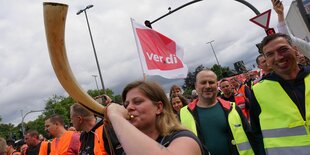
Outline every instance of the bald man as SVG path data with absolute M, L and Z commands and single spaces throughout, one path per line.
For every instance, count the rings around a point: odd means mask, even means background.
M 218 90 L 217 87 L 217 76 L 213 71 L 205 69 L 201 71 L 196 75 L 195 88 L 198 94 L 198 99 L 195 100 L 187 106 L 182 108 L 180 115 L 181 123 L 195 133 L 201 141 L 208 149 L 212 155 L 225 155 L 252 154 L 254 155 L 249 139 L 248 131 L 250 131 L 249 125 L 245 117 L 243 116 L 241 111 L 235 103 L 223 100 L 217 97 Z

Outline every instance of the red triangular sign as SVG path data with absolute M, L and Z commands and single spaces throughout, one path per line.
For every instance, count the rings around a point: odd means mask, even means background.
M 269 28 L 269 24 L 271 12 L 271 9 L 268 10 L 250 19 L 250 21 L 251 21 L 256 24 L 265 29 L 268 29 Z

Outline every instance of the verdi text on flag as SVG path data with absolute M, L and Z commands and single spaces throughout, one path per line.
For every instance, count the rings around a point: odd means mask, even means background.
M 159 75 L 165 78 L 171 79 L 180 78 L 186 78 L 188 72 L 188 68 L 183 62 L 183 57 L 184 53 L 182 48 L 176 44 L 176 42 L 154 30 L 142 25 L 137 23 L 132 19 L 131 20 L 133 29 L 137 47 L 143 71 L 146 75 Z

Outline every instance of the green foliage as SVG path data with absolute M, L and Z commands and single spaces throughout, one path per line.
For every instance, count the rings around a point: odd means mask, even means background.
M 0 137 L 2 137 L 6 139 L 13 139 L 13 134 L 12 134 L 14 129 L 14 125 L 12 124 L 0 124 Z
M 100 91 L 96 89 L 97 90 L 88 90 L 87 92 L 91 97 L 95 97 L 103 94 L 103 92 L 101 89 Z M 114 93 L 111 89 L 107 88 L 105 91 L 105 94 L 111 97 L 112 97 Z
M 122 103 L 121 95 L 118 95 L 114 96 L 114 92 L 110 89 L 109 88 L 105 90 L 106 95 L 108 95 L 112 100 L 113 101 L 117 103 Z M 87 92 L 91 97 L 95 97 L 100 95 L 103 94 L 103 91 L 100 91 L 100 92 L 97 90 L 88 90 Z
M 115 97 L 114 95 L 113 101 L 116 103 L 122 103 L 122 99 L 121 95 L 116 95 Z
M 195 89 L 196 74 L 202 70 L 206 68 L 202 65 L 199 65 L 195 70 L 194 72 L 190 72 L 188 73 L 186 78 L 184 80 L 184 85 L 182 86 L 183 90 L 191 91 L 191 90 Z
M 196 77 L 197 73 L 204 69 L 208 69 L 202 65 L 199 65 L 195 70 L 194 72 L 189 72 L 184 80 L 184 85 L 181 87 L 186 91 L 182 94 L 189 95 L 191 95 L 191 92 L 194 88 L 195 90 L 195 85 Z M 233 72 L 228 68 L 230 67 L 223 67 L 219 65 L 215 64 L 214 64 L 211 69 L 217 76 L 219 80 L 225 77 L 232 76 L 233 74 Z
M 40 115 L 37 119 L 33 121 L 29 121 L 26 125 L 26 131 L 31 130 L 35 130 L 39 132 L 40 133 L 42 133 L 46 138 L 47 136 L 47 134 L 45 130 L 44 129 L 45 119 L 44 115 Z
M 101 93 L 102 95 L 102 91 L 100 91 L 96 89 L 97 90 L 88 90 L 87 92 L 91 97 L 95 97 L 100 95 Z
M 25 129 L 26 131 L 31 130 L 35 130 L 42 134 L 46 136 L 47 134 L 44 129 L 44 125 L 45 121 L 46 118 L 52 116 L 50 115 L 57 114 L 63 116 L 66 125 L 69 125 L 70 121 L 70 106 L 75 102 L 70 96 L 66 97 L 62 96 L 54 95 L 48 99 L 45 103 L 45 110 L 41 115 L 40 114 L 36 120 L 30 121 L 24 124 Z M 18 124 L 15 128 L 13 124 L 2 124 L 2 118 L 0 114 L 0 137 L 3 137 L 7 139 L 21 139 L 22 137 L 21 128 L 21 124 Z M 107 95 L 111 97 L 112 100 L 118 103 L 122 103 L 121 96 L 122 95 L 118 95 L 114 96 L 113 97 L 114 93 L 111 89 L 106 89 L 105 91 Z M 90 96 L 94 97 L 99 95 L 103 93 L 103 91 L 101 90 L 88 90 L 87 92 Z
M 185 98 L 192 98 L 192 93 L 191 93 L 193 89 L 188 89 L 188 88 L 184 90 L 183 95 Z
M 107 95 L 113 98 L 114 92 L 110 89 L 106 89 L 105 93 L 106 91 L 106 95 Z
M 233 72 L 228 68 L 230 67 L 223 67 L 219 65 L 215 64 L 214 64 L 211 69 L 214 73 L 215 72 L 218 78 L 218 80 L 220 80 L 226 77 L 232 76 L 233 74 Z
M 221 78 L 224 78 L 229 77 L 234 75 L 234 72 L 232 70 L 231 71 L 229 67 L 222 67 L 222 73 L 223 77 Z
M 222 80 L 223 75 L 222 77 L 222 67 L 220 65 L 214 64 L 211 69 L 217 76 L 219 81 L 221 78 Z
M 50 115 L 56 114 L 61 115 L 64 119 L 65 124 L 69 125 L 70 121 L 70 107 L 75 101 L 70 97 L 66 97 L 54 95 L 52 98 L 49 98 L 46 104 L 45 111 L 43 114 L 47 117 L 52 116 Z

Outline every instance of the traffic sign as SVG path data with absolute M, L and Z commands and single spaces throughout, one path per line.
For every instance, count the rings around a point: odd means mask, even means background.
M 266 34 L 269 35 L 275 34 L 275 32 L 274 28 L 267 28 L 269 29 L 265 29 Z
M 269 28 L 269 24 L 271 12 L 271 9 L 268 10 L 250 19 L 250 21 L 251 21 L 261 27 L 265 29 L 268 29 Z

